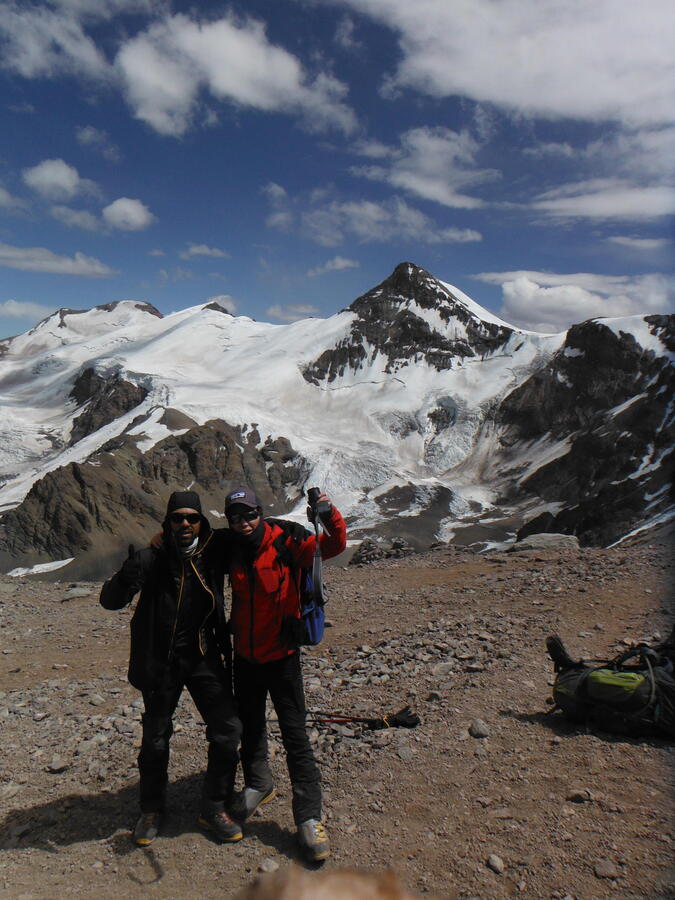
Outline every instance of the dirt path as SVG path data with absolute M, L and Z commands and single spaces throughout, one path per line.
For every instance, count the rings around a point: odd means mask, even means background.
M 673 896 L 672 746 L 660 740 L 632 741 L 572 726 L 557 715 L 545 717 L 553 671 L 542 644 L 547 633 L 559 632 L 574 655 L 605 657 L 624 640 L 667 634 L 673 621 L 669 548 L 644 546 L 625 550 L 476 555 L 446 550 L 360 568 L 328 569 L 331 626 L 323 643 L 305 654 L 308 707 L 376 716 L 410 703 L 423 720 L 419 728 L 368 731 L 357 725 L 314 726 L 312 733 L 324 777 L 326 813 L 334 855 L 328 865 L 396 869 L 409 888 L 453 898 L 546 898 L 653 900 Z M 0 896 L 24 900 L 69 897 L 230 897 L 260 870 L 283 866 L 296 857 L 287 776 L 274 720 L 270 726 L 279 797 L 247 826 L 241 844 L 222 847 L 210 841 L 195 825 L 205 748 L 203 728 L 189 696 L 181 700 L 172 747 L 170 817 L 164 834 L 147 851 L 133 848 L 128 833 L 136 814 L 136 747 L 140 731 L 138 694 L 125 682 L 129 612 L 109 613 L 97 606 L 98 585 L 60 585 L 0 578 L 0 724 L 3 730 L 0 784 Z M 467 729 L 480 718 L 488 736 L 473 738 Z M 502 861 L 501 875 L 486 864 L 491 853 Z

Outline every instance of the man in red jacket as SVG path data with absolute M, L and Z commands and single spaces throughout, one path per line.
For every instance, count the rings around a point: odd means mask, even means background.
M 275 792 L 267 758 L 266 701 L 269 693 L 277 714 L 292 787 L 294 817 L 302 850 L 310 860 L 318 861 L 329 857 L 329 847 L 325 827 L 322 823 L 320 775 L 305 727 L 306 716 L 300 650 L 293 642 L 289 619 L 300 619 L 300 601 L 297 581 L 291 568 L 279 556 L 275 543 L 284 533 L 280 527 L 263 519 L 261 503 L 253 492 L 243 488 L 231 492 L 225 500 L 225 511 L 233 536 L 228 564 L 232 591 L 231 629 L 234 647 L 234 689 L 243 728 L 240 756 L 246 785 L 239 810 L 233 811 L 234 817 L 248 818 L 260 804 L 272 799 Z M 346 524 L 324 493 L 319 498 L 329 509 L 323 516 L 324 533 L 319 538 L 322 559 L 332 558 L 342 552 L 346 545 Z M 314 534 L 297 542 L 289 535 L 284 543 L 297 568 L 311 565 L 316 541 Z

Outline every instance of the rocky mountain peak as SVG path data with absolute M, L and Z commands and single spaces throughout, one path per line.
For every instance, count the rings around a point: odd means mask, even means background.
M 448 319 L 456 309 L 458 302 L 447 289 L 442 286 L 440 282 L 425 269 L 409 262 L 401 262 L 386 279 L 366 293 L 355 300 L 348 308 L 362 316 L 369 316 L 373 306 L 377 307 L 379 312 L 385 316 L 395 314 L 398 309 L 417 306 L 423 309 L 433 309 L 444 310 L 443 318 Z M 460 304 L 460 316 L 467 309 Z
M 403 262 L 396 267 L 389 277 L 353 302 L 346 311 L 355 314 L 349 335 L 307 367 L 303 373 L 306 380 L 314 384 L 342 376 L 350 369 L 354 371 L 363 368 L 380 354 L 385 357 L 384 372 L 393 372 L 410 363 L 425 362 L 439 371 L 453 367 L 453 361 L 490 354 L 506 343 L 514 331 L 486 314 L 485 320 L 478 314 L 479 306 L 472 309 L 454 294 L 451 288 L 433 277 L 428 271 L 410 262 Z
M 163 320 L 163 314 L 148 302 L 129 300 L 122 300 L 96 306 L 89 309 L 60 308 L 23 334 L 0 341 L 0 358 L 7 357 L 24 358 L 44 352 L 60 346 L 67 346 L 84 338 L 88 338 L 117 327 L 133 323 L 137 325 L 146 315 Z
M 58 327 L 63 328 L 68 326 L 67 318 L 73 316 L 77 316 L 90 314 L 96 312 L 111 312 L 129 307 L 148 313 L 161 319 L 163 317 L 162 313 L 151 304 L 143 301 L 123 300 L 99 305 L 87 310 L 65 308 L 61 308 L 49 317 L 41 322 L 37 327 L 50 319 L 58 319 Z
M 232 313 L 220 303 L 217 301 L 213 301 L 203 306 L 203 310 L 209 310 L 219 312 L 227 315 L 232 317 Z

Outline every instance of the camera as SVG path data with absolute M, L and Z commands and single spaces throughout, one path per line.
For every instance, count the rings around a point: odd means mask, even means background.
M 330 516 L 331 504 L 326 501 L 319 501 L 319 497 L 321 493 L 320 487 L 313 487 L 308 489 L 307 493 L 308 501 L 308 508 L 307 513 L 308 519 L 312 522 L 316 521 L 317 515 L 322 521 L 324 517 Z

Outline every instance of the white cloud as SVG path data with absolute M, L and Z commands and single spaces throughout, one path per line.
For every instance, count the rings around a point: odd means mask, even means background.
M 578 322 L 597 317 L 609 317 L 672 312 L 675 298 L 675 279 L 659 274 L 650 274 L 638 276 L 607 276 L 584 273 L 565 275 L 544 272 L 524 271 L 482 273 L 473 277 L 485 282 L 502 285 L 503 302 L 499 314 L 503 319 L 522 328 L 545 332 L 559 332 Z
M 61 74 L 82 75 L 97 79 L 110 77 L 109 65 L 93 39 L 86 34 L 82 24 L 78 19 L 78 10 L 70 3 L 58 4 L 61 9 L 9 1 L 4 7 L 0 19 L 0 38 L 3 42 L 2 66 L 26 78 L 49 77 Z
M 294 222 L 294 214 L 289 210 L 279 210 L 269 214 L 266 218 L 265 221 L 266 226 L 272 228 L 282 231 L 289 231 Z
M 354 113 L 345 101 L 347 86 L 323 70 L 312 75 L 295 55 L 269 42 L 263 23 L 251 18 L 241 19 L 230 13 L 218 19 L 203 22 L 183 14 L 168 15 L 168 5 L 154 0 L 101 0 L 55 0 L 48 6 L 6 0 L 0 20 L 3 67 L 26 78 L 72 75 L 122 87 L 135 116 L 162 134 L 180 136 L 198 119 L 208 124 L 218 119 L 216 109 L 201 109 L 200 94 L 244 108 L 297 115 L 310 130 L 336 129 L 349 134 L 357 127 Z M 86 32 L 88 26 L 123 12 L 154 13 L 154 18 L 145 30 L 121 41 L 113 64 L 109 62 L 96 38 Z M 106 153 L 115 153 L 108 144 Z
M 52 307 L 28 301 L 18 301 L 10 299 L 0 303 L 0 317 L 15 318 L 26 318 L 34 320 L 39 320 L 45 318 L 55 311 L 56 307 Z
M 636 169 L 650 176 L 662 176 L 672 178 L 675 155 L 675 125 L 674 126 L 645 129 L 630 132 L 626 131 L 619 133 L 614 141 L 610 143 L 609 150 L 623 165 L 624 174 L 634 176 Z M 606 151 L 606 142 L 598 141 L 601 151 Z
M 355 24 L 353 18 L 344 15 L 338 23 L 335 33 L 335 42 L 344 49 L 352 52 L 361 49 L 363 45 L 355 36 Z
M 672 122 L 672 86 L 675 81 L 674 22 L 670 0 L 597 0 L 590 8 L 586 0 L 561 0 L 555 3 L 542 3 L 538 0 L 473 0 L 461 4 L 442 0 L 333 0 L 334 4 L 360 11 L 399 33 L 402 58 L 390 81 L 393 88 L 412 88 L 433 97 L 466 96 L 474 100 L 548 117 L 571 117 L 592 120 L 616 120 L 636 124 Z
M 301 116 L 308 127 L 319 130 L 335 128 L 349 134 L 356 126 L 354 114 L 344 102 L 346 86 L 328 74 L 320 73 L 312 80 L 295 56 L 268 41 L 263 24 L 255 20 L 237 21 L 232 14 L 215 21 L 201 23 L 179 14 L 154 23 L 145 31 L 124 44 L 117 55 L 116 64 L 124 85 L 127 98 L 136 116 L 162 134 L 180 136 L 191 126 L 197 111 L 200 91 L 206 90 L 213 98 L 260 111 L 287 113 Z
M 398 189 L 402 189 L 422 198 L 451 207 L 472 209 L 483 205 L 481 200 L 461 192 L 463 188 L 500 176 L 494 169 L 478 169 L 475 163 L 480 144 L 466 131 L 457 132 L 441 127 L 420 127 L 405 132 L 400 139 L 400 147 L 389 150 L 387 164 L 355 167 L 351 170 L 353 174 L 388 183 Z M 384 158 L 385 153 L 383 145 L 369 143 L 362 146 L 367 156 Z
M 607 240 L 620 246 L 625 247 L 640 252 L 650 252 L 668 247 L 672 248 L 673 242 L 667 239 L 661 238 L 639 238 L 628 236 L 609 236 Z
M 52 4 L 57 7 L 86 19 L 94 21 L 110 19 L 115 15 L 125 12 L 130 13 L 151 13 L 157 6 L 156 0 L 51 0 Z
M 56 205 L 51 208 L 50 213 L 54 218 L 70 227 L 77 227 L 85 230 L 94 231 L 99 230 L 101 224 L 97 217 L 85 210 L 75 210 L 69 207 L 61 205 Z
M 102 210 L 102 215 L 106 223 L 112 227 L 122 230 L 133 231 L 145 229 L 155 222 L 156 218 L 140 200 L 123 197 L 114 201 Z
M 569 142 L 540 142 L 530 147 L 525 147 L 522 151 L 524 155 L 534 157 L 559 157 L 571 159 L 580 154 L 579 147 L 573 147 Z
M 25 102 L 23 103 L 11 104 L 7 107 L 10 111 L 21 114 L 33 114 L 36 112 L 36 108 L 30 103 Z
M 482 241 L 482 234 L 474 229 L 448 228 L 444 228 L 436 232 L 437 239 L 428 241 L 431 243 L 472 243 Z
M 76 136 L 79 143 L 84 146 L 92 147 L 110 162 L 119 162 L 122 157 L 121 152 L 111 139 L 106 131 L 90 125 L 76 128 Z
M 198 244 L 190 243 L 187 248 L 179 254 L 180 258 L 186 260 L 196 256 L 203 256 L 215 258 L 228 258 L 229 254 L 222 250 L 216 248 L 212 248 L 204 244 Z
M 95 258 L 86 256 L 77 251 L 72 258 L 57 254 L 45 248 L 37 247 L 17 247 L 0 243 L 0 266 L 4 266 L 25 271 L 72 275 L 91 277 L 106 277 L 116 274 L 116 271 Z
M 332 271 L 340 271 L 361 267 L 358 261 L 342 257 L 338 255 L 333 258 L 322 265 L 308 270 L 306 274 L 309 277 L 317 277 Z
M 8 191 L 4 188 L 0 186 L 0 209 L 12 210 L 21 208 L 25 205 L 22 201 L 15 197 Z
M 157 249 L 149 250 L 148 255 L 154 257 L 162 257 L 166 256 L 165 252 L 157 247 Z
M 524 278 L 545 286 L 553 286 L 566 285 L 581 286 L 587 290 L 603 293 L 611 293 L 621 289 L 631 282 L 628 276 L 610 276 L 585 273 L 562 274 L 529 270 L 513 270 L 515 271 L 491 272 L 482 273 L 472 276 L 477 280 L 492 284 L 501 284 L 508 281 Z
M 269 182 L 261 188 L 261 192 L 265 195 L 273 206 L 277 206 L 285 204 L 288 200 L 288 194 L 285 188 L 274 182 Z
M 326 247 L 338 246 L 350 235 L 363 242 L 384 242 L 395 239 L 405 239 L 427 244 L 478 242 L 482 240 L 482 234 L 476 230 L 451 227 L 439 228 L 433 220 L 397 196 L 381 203 L 365 200 L 350 201 L 331 199 L 331 190 L 323 187 L 312 191 L 306 199 L 306 209 L 300 209 L 300 201 L 292 200 L 284 189 L 275 184 L 271 190 L 269 185 L 265 190 L 276 208 L 267 216 L 265 224 L 269 227 L 288 232 L 296 222 L 306 237 Z
M 321 245 L 329 247 L 340 245 L 348 234 L 363 242 L 385 242 L 395 239 L 404 239 L 426 244 L 459 243 L 483 240 L 480 233 L 471 229 L 440 228 L 426 215 L 399 198 L 393 198 L 387 202 L 379 203 L 364 200 L 352 201 L 331 201 L 307 210 L 301 214 L 302 227 L 308 237 Z
M 638 186 L 617 178 L 603 178 L 563 185 L 553 190 L 540 194 L 531 204 L 531 208 L 556 218 L 583 218 L 644 220 L 675 214 L 675 188 L 664 186 Z
M 392 156 L 392 149 L 380 141 L 369 139 L 364 140 L 362 139 L 354 144 L 353 150 L 357 155 L 374 159 L 384 159 Z
M 237 304 L 230 295 L 221 295 L 223 294 L 210 297 L 205 301 L 207 304 L 212 303 L 216 303 L 224 308 L 229 312 L 234 315 L 237 309 Z
M 175 267 L 171 269 L 161 269 L 159 272 L 160 281 L 173 283 L 193 279 L 193 274 L 191 271 L 181 267 Z
M 316 307 L 310 304 L 292 304 L 286 305 L 276 304 L 269 307 L 266 311 L 266 315 L 277 320 L 289 323 L 305 318 L 316 315 L 320 310 Z
M 22 169 L 22 177 L 25 184 L 42 197 L 52 200 L 69 200 L 78 194 L 87 193 L 97 193 L 97 188 L 94 182 L 81 178 L 77 170 L 61 159 L 47 159 L 32 167 Z

